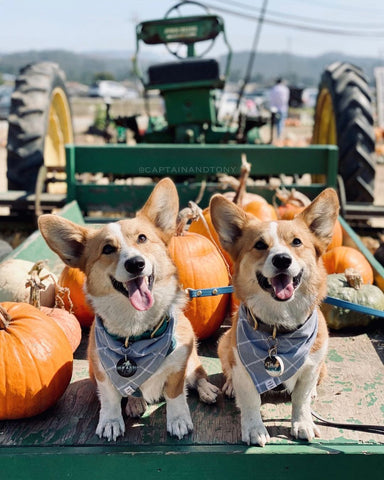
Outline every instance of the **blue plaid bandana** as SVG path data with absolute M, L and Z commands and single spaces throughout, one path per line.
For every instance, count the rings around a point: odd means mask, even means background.
M 271 333 L 257 329 L 255 330 L 248 320 L 248 313 L 247 308 L 242 304 L 239 309 L 239 314 L 237 328 L 237 347 L 241 361 L 247 370 L 257 390 L 260 394 L 273 389 L 294 375 L 304 363 L 317 336 L 318 322 L 318 316 L 316 308 L 311 315 L 303 325 L 294 331 L 286 333 L 278 333 L 276 338 L 277 342 L 277 354 L 282 360 L 284 364 L 284 371 L 280 376 L 274 377 L 270 376 L 265 368 L 264 362 L 269 354 L 269 350 L 273 344 L 271 341 Z
M 167 318 L 164 330 L 152 338 L 135 338 L 125 344 L 125 339 L 109 334 L 105 328 L 100 317 L 96 316 L 95 321 L 95 334 L 96 348 L 102 364 L 110 379 L 121 395 L 125 397 L 140 391 L 140 386 L 157 371 L 168 354 L 172 352 L 174 348 L 174 318 L 171 316 Z M 124 375 L 118 373 L 118 368 L 123 371 Z M 123 364 L 121 368 L 116 366 Z

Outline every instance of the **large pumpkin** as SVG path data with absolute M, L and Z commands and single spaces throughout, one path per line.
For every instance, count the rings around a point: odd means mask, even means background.
M 360 273 L 364 284 L 372 284 L 374 279 L 373 270 L 369 262 L 361 252 L 354 248 L 346 246 L 339 246 L 325 252 L 322 257 L 328 274 L 343 273 L 348 268 L 354 268 Z
M 87 301 L 84 291 L 84 286 L 86 278 L 83 272 L 77 268 L 73 268 L 68 266 L 65 266 L 61 273 L 58 282 L 61 287 L 69 288 L 70 299 L 64 295 L 64 303 L 67 310 L 72 311 L 80 323 L 84 327 L 88 327 L 92 324 L 94 317 L 94 313 L 92 308 Z
M 0 419 L 16 419 L 30 417 L 43 412 L 57 402 L 64 392 L 71 379 L 73 363 L 72 349 L 63 331 L 55 322 L 34 306 L 24 303 L 4 302 L 0 306 Z
M 169 245 L 169 252 L 178 270 L 179 280 L 182 288 L 200 289 L 227 286 L 229 282 L 229 276 L 227 268 L 220 254 L 214 245 L 205 237 L 196 233 L 186 232 L 181 235 L 174 236 Z M 229 299 L 227 294 L 207 297 L 195 298 L 189 301 L 184 313 L 191 323 L 196 335 L 200 339 L 204 339 L 214 334 L 225 318 L 227 311 Z
M 209 208 L 207 208 L 202 211 L 200 216 L 194 221 L 190 224 L 189 228 L 189 232 L 196 233 L 202 235 L 212 241 L 218 249 L 223 257 L 229 268 L 231 272 L 233 263 L 231 258 L 227 251 L 222 248 L 220 242 L 218 235 L 212 223 Z

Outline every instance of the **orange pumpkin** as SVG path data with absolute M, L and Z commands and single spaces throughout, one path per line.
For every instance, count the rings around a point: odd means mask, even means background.
M 82 327 L 88 327 L 92 324 L 94 317 L 94 313 L 92 308 L 87 301 L 84 291 L 84 285 L 86 278 L 84 273 L 77 268 L 65 266 L 59 278 L 58 283 L 61 287 L 69 288 L 70 299 L 64 297 L 64 305 L 67 310 L 73 312 Z
M 73 363 L 73 356 L 71 347 L 62 329 L 50 318 L 35 307 L 25 303 L 5 302 L 0 305 L 0 379 L 0 419 L 16 419 L 30 417 L 41 413 L 56 403 L 67 387 L 71 379 Z
M 263 221 L 273 221 L 277 220 L 277 215 L 274 207 L 266 202 L 253 201 L 242 207 L 246 212 L 251 214 Z
M 220 241 L 217 233 L 212 223 L 209 207 L 202 211 L 203 219 L 200 217 L 196 220 L 191 223 L 188 231 L 202 235 L 212 241 L 219 250 L 228 266 L 229 270 L 232 271 L 232 260 L 228 252 L 221 247 Z
M 354 248 L 346 246 L 338 246 L 324 253 L 322 257 L 328 274 L 339 273 L 343 273 L 348 268 L 354 268 L 361 274 L 364 284 L 372 284 L 374 279 L 373 270 L 369 262 L 361 252 Z
M 169 252 L 178 270 L 179 280 L 182 288 L 202 289 L 229 285 L 229 277 L 227 267 L 215 246 L 205 237 L 196 233 L 185 232 L 173 237 L 169 245 Z M 226 316 L 229 299 L 228 295 L 219 295 L 215 296 L 190 299 L 184 312 L 191 323 L 196 335 L 200 339 L 207 338 L 216 332 Z
M 285 204 L 284 204 L 277 207 L 278 215 L 279 219 L 286 220 L 292 220 L 296 215 L 302 211 L 305 207 L 296 205 L 289 203 Z
M 343 240 L 343 232 L 341 224 L 339 220 L 336 220 L 336 221 L 333 234 L 332 239 L 327 249 L 327 251 L 328 251 L 336 247 L 342 246 Z
M 72 348 L 72 352 L 75 352 L 80 344 L 82 336 L 82 332 L 80 324 L 77 318 L 73 314 L 66 310 L 62 308 L 54 308 L 41 306 L 40 310 L 54 320 L 64 332 Z

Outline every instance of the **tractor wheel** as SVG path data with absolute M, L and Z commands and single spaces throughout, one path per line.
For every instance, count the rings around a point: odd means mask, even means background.
M 65 75 L 56 63 L 42 62 L 28 65 L 20 70 L 20 73 L 16 80 L 15 89 L 12 95 L 9 117 L 9 123 L 7 149 L 7 173 L 9 190 L 25 190 L 29 192 L 34 192 L 39 169 L 43 166 L 65 168 L 65 153 L 64 144 L 73 142 L 73 135 L 70 106 L 65 85 Z
M 374 199 L 375 156 L 375 141 L 371 97 L 366 78 L 361 69 L 348 63 L 334 62 L 324 71 L 321 78 L 315 111 L 315 118 L 312 144 L 331 144 L 338 145 L 339 151 L 339 173 L 343 180 L 347 201 L 372 203 Z

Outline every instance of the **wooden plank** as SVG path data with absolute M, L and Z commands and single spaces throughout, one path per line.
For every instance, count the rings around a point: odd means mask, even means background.
M 328 358 L 328 377 L 318 390 L 318 396 L 312 407 L 327 419 L 350 423 L 384 424 L 384 367 L 366 333 L 351 337 L 332 335 Z M 16 421 L 0 421 L 0 446 L 101 446 L 107 443 L 95 435 L 99 406 L 94 387 L 88 376 L 88 369 L 83 347 L 76 355 L 75 368 L 72 382 L 56 406 L 35 418 Z M 200 402 L 193 391 L 188 397 L 195 429 L 191 435 L 179 441 L 172 439 L 167 435 L 164 402 L 150 406 L 141 419 L 126 419 L 127 430 L 124 437 L 117 440 L 116 445 L 135 446 L 174 446 L 192 447 L 206 445 L 240 447 L 241 443 L 240 422 L 239 413 L 233 401 L 220 396 L 216 404 L 207 405 Z M 291 404 L 286 394 L 274 392 L 263 397 L 262 414 L 267 427 L 271 434 L 271 445 L 289 445 L 296 446 L 303 443 L 290 438 L 290 416 Z M 364 449 L 365 444 L 384 444 L 384 435 L 373 434 L 320 426 L 321 438 L 314 441 L 312 445 L 349 444 L 355 444 Z M 211 381 L 220 387 L 224 383 L 218 358 L 203 356 L 203 361 L 209 373 Z

